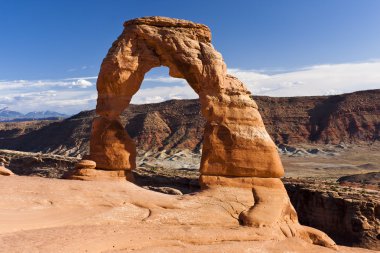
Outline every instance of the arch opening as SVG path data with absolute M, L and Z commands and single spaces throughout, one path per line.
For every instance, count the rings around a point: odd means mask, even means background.
M 169 75 L 169 68 L 165 66 L 158 66 L 160 67 L 155 67 L 146 72 L 137 92 L 133 96 L 131 100 L 131 104 L 141 104 L 156 103 L 163 102 L 167 100 L 180 99 L 190 99 L 199 98 L 199 96 L 187 81 L 186 79 L 182 78 L 174 78 Z
M 203 131 L 206 120 L 201 114 L 198 96 L 185 79 L 169 77 L 169 68 L 162 66 L 154 68 L 147 72 L 138 91 L 133 96 L 130 104 L 121 115 L 121 121 L 129 135 L 133 140 L 136 146 L 136 168 L 133 172 L 135 183 L 140 186 L 153 190 L 171 194 L 196 192 L 200 188 L 195 181 L 199 176 L 199 170 L 203 137 Z M 193 183 L 189 184 L 190 177 Z M 152 174 L 157 175 L 152 178 Z

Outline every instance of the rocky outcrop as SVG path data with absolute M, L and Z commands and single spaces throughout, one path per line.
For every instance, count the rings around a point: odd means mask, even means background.
M 380 190 L 380 172 L 371 172 L 369 173 L 357 174 L 346 176 L 341 177 L 337 180 L 341 185 L 348 186 L 363 188 L 371 189 Z
M 33 153 L 16 151 L 6 150 L 0 150 L 0 159 L 9 170 L 18 175 L 37 176 L 47 177 L 52 178 L 61 178 L 68 171 L 73 168 L 78 159 L 70 157 L 49 154 Z
M 318 182 L 314 180 L 288 180 L 285 181 L 286 188 L 293 204 L 297 211 L 301 224 L 314 227 L 322 230 L 332 237 L 337 243 L 352 246 L 357 246 L 376 250 L 380 250 L 380 204 L 379 191 L 367 190 L 363 188 L 356 188 L 341 186 L 335 183 L 327 182 Z
M 0 175 L 3 176 L 11 176 L 15 174 L 10 170 L 6 168 L 5 168 L 3 163 L 0 163 Z

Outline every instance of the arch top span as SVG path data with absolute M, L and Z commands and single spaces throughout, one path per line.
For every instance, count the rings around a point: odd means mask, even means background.
M 213 47 L 211 43 L 211 32 L 207 26 L 188 21 L 159 17 L 148 17 L 127 21 L 123 32 L 113 44 L 102 64 L 98 78 L 97 87 L 99 96 L 97 109 L 97 113 L 107 117 L 116 116 L 127 107 L 132 97 L 138 90 L 146 72 L 155 67 L 164 66 L 169 67 L 169 76 L 186 79 L 189 84 L 201 98 L 206 92 L 223 93 L 219 90 L 223 88 L 226 69 L 222 56 Z
M 147 17 L 143 17 L 134 19 L 124 22 L 123 26 L 126 27 L 133 25 L 146 25 L 158 27 L 186 28 L 197 29 L 203 30 L 207 34 L 208 42 L 211 42 L 211 32 L 208 26 L 190 21 L 181 19 L 171 18 L 160 16 L 149 16 Z
M 226 65 L 220 53 L 215 50 L 211 43 L 211 32 L 207 26 L 187 21 L 162 17 L 145 17 L 124 22 L 124 31 L 113 44 L 102 63 L 97 83 L 98 97 L 96 113 L 100 116 L 93 122 L 90 150 L 90 158 L 96 162 L 99 169 L 106 170 L 132 170 L 135 166 L 135 145 L 120 123 L 119 116 L 129 104 L 134 94 L 138 91 L 146 73 L 154 67 L 165 66 L 169 68 L 169 75 L 173 77 L 184 78 L 200 97 L 202 113 L 207 122 L 205 126 L 201 165 L 201 182 L 205 184 L 209 182 L 214 183 L 213 177 L 251 177 L 278 178 L 283 175 L 283 168 L 276 148 L 265 128 L 255 102 L 251 99 L 250 94 L 245 85 L 236 78 L 227 74 Z

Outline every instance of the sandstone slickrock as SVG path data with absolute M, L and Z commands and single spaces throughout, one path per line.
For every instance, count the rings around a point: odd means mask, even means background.
M 75 169 L 95 169 L 96 167 L 96 163 L 94 161 L 88 160 L 81 160 L 80 162 L 76 163 Z
M 177 189 L 168 187 L 158 187 L 150 186 L 147 186 L 143 187 L 143 188 L 154 191 L 163 193 L 171 195 L 183 195 L 183 193 Z
M 100 117 L 94 119 L 92 127 L 92 136 L 90 146 L 90 154 L 89 159 L 94 160 L 96 163 L 98 168 L 105 170 L 131 170 L 135 168 L 136 150 L 135 145 L 133 141 L 125 130 L 121 123 L 118 119 Z
M 365 186 L 361 183 L 358 187 L 342 186 L 337 183 L 326 181 L 317 178 L 313 180 L 301 179 L 296 180 L 285 179 L 284 183 L 292 203 L 296 210 L 301 224 L 315 227 L 325 232 L 341 245 L 362 247 L 376 250 L 380 241 L 376 239 L 377 232 L 380 222 L 380 208 L 379 191 L 360 188 Z M 175 191 L 168 191 L 168 189 L 177 189 L 184 193 L 191 193 L 198 192 L 200 187 L 198 181 L 199 173 L 198 169 L 181 169 L 161 166 L 157 159 L 152 160 L 143 167 L 138 167 L 133 172 L 137 184 L 145 188 L 156 191 L 175 194 Z M 75 166 L 79 159 L 55 155 L 0 150 L 0 160 L 5 161 L 7 165 L 12 163 L 12 170 L 21 175 L 61 178 L 62 174 Z M 235 185 L 241 187 L 245 185 L 249 191 L 253 184 L 254 178 L 241 178 L 241 182 Z M 152 158 L 155 157 L 155 153 L 151 153 Z M 231 180 L 228 185 L 233 186 Z M 38 156 L 42 159 L 33 159 Z
M 305 233 L 295 236 L 291 235 L 292 231 L 279 227 L 266 227 L 258 228 L 241 226 L 237 218 L 239 213 L 253 204 L 252 193 L 250 189 L 222 187 L 189 195 L 178 196 L 168 195 L 147 190 L 127 182 L 86 182 L 74 180 L 62 180 L 20 176 L 18 177 L 0 177 L 0 191 L 2 195 L 0 203 L 0 252 L 150 252 L 181 253 L 190 252 L 206 253 L 213 252 L 257 252 L 330 253 L 337 252 L 344 253 L 375 252 L 365 249 L 341 247 L 336 251 L 329 248 L 313 245 L 300 239 Z M 306 229 L 308 234 L 314 231 L 310 228 Z M 307 241 L 319 239 L 321 237 L 315 237 Z
M 11 176 L 15 174 L 10 170 L 4 167 L 4 166 L 1 162 L 0 164 L 0 175 L 5 176 Z
M 145 17 L 124 22 L 124 31 L 114 43 L 102 63 L 97 82 L 98 97 L 96 111 L 99 116 L 93 122 L 91 135 L 90 154 L 85 158 L 96 162 L 96 169 L 85 170 L 84 175 L 72 175 L 74 176 L 100 178 L 106 173 L 119 173 L 124 176 L 136 167 L 136 150 L 134 142 L 123 127 L 120 116 L 130 103 L 133 96 L 139 89 L 145 74 L 154 67 L 168 66 L 170 76 L 185 79 L 199 96 L 202 114 L 206 120 L 200 169 L 203 194 L 219 194 L 220 189 L 234 192 L 251 192 L 252 203 L 243 209 L 235 210 L 240 223 L 247 226 L 270 229 L 279 240 L 284 237 L 298 237 L 308 242 L 332 248 L 336 247 L 335 243 L 323 232 L 300 225 L 284 186 L 279 178 L 284 175 L 284 170 L 275 145 L 266 130 L 257 106 L 244 84 L 234 77 L 227 74 L 227 68 L 220 53 L 215 50 L 211 43 L 211 33 L 207 26 L 188 21 L 161 17 Z M 241 178 L 251 178 L 252 186 L 247 187 L 241 184 Z M 223 196 L 221 200 L 229 204 L 229 199 Z M 103 173 L 92 175 L 94 171 Z

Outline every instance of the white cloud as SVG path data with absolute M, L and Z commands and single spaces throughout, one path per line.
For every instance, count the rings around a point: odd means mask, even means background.
M 177 83 L 186 84 L 187 82 L 183 79 L 179 78 L 167 77 L 158 76 L 160 77 L 150 77 L 144 78 L 144 81 L 147 82 L 151 82 L 168 83 Z
M 302 96 L 331 95 L 370 89 L 380 89 L 380 61 L 370 61 L 361 63 L 330 64 L 313 66 L 304 68 L 294 71 L 275 74 L 268 74 L 262 73 L 252 70 L 228 69 L 228 72 L 241 80 L 254 95 L 283 96 Z M 133 98 L 132 103 L 148 103 L 159 102 L 171 99 L 183 99 L 196 98 L 197 95 L 186 82 L 185 80 L 168 77 L 157 77 L 153 78 L 145 78 L 144 81 L 150 81 L 175 84 L 179 84 L 174 87 L 170 85 L 144 89 L 140 89 Z
M 90 81 L 83 79 L 79 79 L 77 80 L 72 82 L 72 86 L 77 86 L 83 88 L 91 87 L 93 85 Z
M 52 110 L 69 114 L 76 113 L 82 110 L 92 109 L 95 107 L 97 94 L 93 83 L 89 81 L 93 77 L 75 78 L 55 80 L 26 80 L 0 81 L 0 107 L 9 107 L 9 109 L 25 113 L 32 111 Z
M 95 80 L 99 77 L 95 76 L 87 76 L 89 77 L 85 77 L 69 78 L 64 79 L 62 80 L 69 81 L 73 81 L 81 79 L 90 80 Z
M 229 73 L 240 79 L 254 95 L 285 96 L 301 96 L 338 94 L 368 89 L 380 89 L 380 61 L 370 61 L 361 63 L 331 64 L 321 65 L 304 68 L 295 71 L 272 74 L 267 74 L 253 70 L 228 69 Z M 97 94 L 95 87 L 96 76 L 69 78 L 57 80 L 0 80 L 0 107 L 8 107 L 12 110 L 23 112 L 49 110 L 70 114 L 84 110 L 95 109 Z M 148 75 L 144 80 L 148 84 L 144 89 L 144 84 L 132 99 L 132 103 L 139 104 L 160 102 L 171 99 L 189 99 L 198 97 L 185 80 L 176 78 L 158 76 L 152 77 Z
M 135 95 L 132 99 L 131 103 L 137 104 L 154 103 L 161 102 L 166 100 L 175 99 L 186 99 L 197 98 L 198 96 L 192 89 L 189 85 L 185 85 L 177 86 L 162 86 L 150 88 L 140 89 Z
M 93 85 L 89 80 L 93 79 L 93 77 L 87 77 L 89 78 L 83 77 L 85 78 L 73 78 L 57 80 L 24 80 L 0 81 L 0 90 L 8 90 L 24 88 L 24 89 L 37 88 L 52 88 L 50 87 L 57 88 L 63 88 L 67 87 L 71 88 L 75 86 L 83 88 L 87 88 L 93 86 Z
M 256 95 L 281 96 L 303 96 L 326 95 L 339 94 L 361 90 L 376 89 L 380 89 L 380 61 L 369 61 L 371 62 L 320 65 L 305 68 L 295 71 L 284 73 L 270 75 L 258 73 L 255 71 L 235 69 L 229 69 L 229 73 L 237 77 Z

